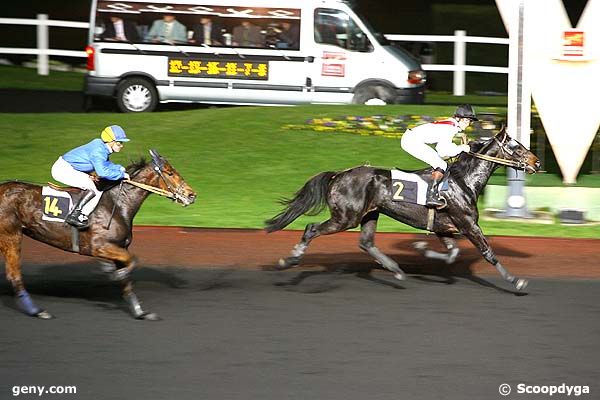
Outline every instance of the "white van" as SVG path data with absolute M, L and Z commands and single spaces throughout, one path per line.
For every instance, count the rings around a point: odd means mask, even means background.
M 91 97 L 102 96 L 115 98 L 122 112 L 141 112 L 154 110 L 158 102 L 190 102 L 220 104 L 282 105 L 311 103 L 330 104 L 356 103 L 361 104 L 423 103 L 426 75 L 418 61 L 407 52 L 388 43 L 383 36 L 371 30 L 367 22 L 355 13 L 347 0 L 212 0 L 173 0 L 152 2 L 143 0 L 92 0 L 88 53 L 88 72 L 85 82 L 85 95 Z

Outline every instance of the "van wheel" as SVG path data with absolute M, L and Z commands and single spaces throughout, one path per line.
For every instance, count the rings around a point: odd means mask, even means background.
M 379 85 L 372 85 L 370 86 L 365 86 L 358 89 L 355 93 L 353 100 L 353 104 L 379 105 L 394 104 L 395 95 L 394 91 L 389 88 L 385 86 Z
M 156 108 L 158 101 L 158 95 L 154 86 L 145 79 L 135 78 L 130 78 L 123 81 L 118 85 L 116 97 L 118 107 L 121 112 L 151 112 Z

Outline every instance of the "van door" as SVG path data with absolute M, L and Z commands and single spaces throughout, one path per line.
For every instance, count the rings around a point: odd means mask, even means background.
M 315 65 L 311 77 L 313 88 L 313 102 L 338 103 L 350 103 L 353 97 L 352 90 L 359 82 L 372 76 L 373 66 L 377 64 L 377 60 L 373 55 L 373 47 L 364 33 L 349 14 L 341 10 L 328 8 L 315 8 L 314 13 L 314 55 Z

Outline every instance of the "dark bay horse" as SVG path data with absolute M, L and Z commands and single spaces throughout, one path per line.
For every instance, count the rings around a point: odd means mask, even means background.
M 318 236 L 331 234 L 361 226 L 359 247 L 370 255 L 385 268 L 395 273 L 396 279 L 405 279 L 405 275 L 396 262 L 381 252 L 374 244 L 377 221 L 380 213 L 419 229 L 427 229 L 429 209 L 421 205 L 392 200 L 391 175 L 390 170 L 366 166 L 360 166 L 339 172 L 323 172 L 310 179 L 291 199 L 282 201 L 288 207 L 273 218 L 266 221 L 266 232 L 273 232 L 282 229 L 303 214 L 315 215 L 328 205 L 331 215 L 329 219 L 321 223 L 307 225 L 301 240 L 293 249 L 290 256 L 279 261 L 280 268 L 287 268 L 298 265 L 310 242 Z M 517 141 L 513 139 L 503 129 L 489 140 L 470 143 L 471 152 L 461 154 L 448 171 L 448 190 L 441 192 L 447 203 L 445 208 L 437 210 L 431 229 L 448 249 L 447 260 L 454 259 L 458 253 L 453 236 L 461 233 L 473 243 L 485 259 L 495 267 L 504 279 L 513 284 L 518 291 L 527 287 L 527 280 L 513 276 L 499 262 L 478 225 L 477 199 L 492 173 L 502 164 L 534 173 L 540 169 L 540 163 L 537 157 Z M 423 180 L 429 181 L 432 168 L 416 171 Z
M 11 283 L 17 297 L 17 306 L 26 314 L 46 319 L 53 316 L 35 304 L 25 289 L 21 273 L 21 245 L 24 234 L 34 239 L 64 250 L 99 258 L 115 264 L 114 279 L 121 281 L 123 295 L 134 317 L 140 319 L 157 319 L 156 314 L 144 311 L 134 292 L 129 274 L 136 267 L 136 259 L 128 250 L 132 237 L 132 224 L 134 217 L 149 194 L 153 192 L 166 196 L 185 206 L 192 204 L 196 196 L 192 189 L 166 159 L 162 157 L 155 151 L 151 149 L 152 162 L 142 160 L 127 167 L 131 180 L 127 183 L 115 186 L 105 191 L 97 207 L 91 215 L 89 228 L 79 232 L 78 252 L 73 245 L 73 228 L 65 223 L 42 220 L 42 187 L 34 184 L 12 181 L 0 183 L 0 251 L 5 257 L 7 278 Z M 68 189 L 78 194 L 80 189 Z

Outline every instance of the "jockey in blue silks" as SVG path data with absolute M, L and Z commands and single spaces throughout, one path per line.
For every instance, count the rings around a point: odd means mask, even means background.
M 102 192 L 98 190 L 90 173 L 95 172 L 99 178 L 113 180 L 130 179 L 124 167 L 118 164 L 112 163 L 109 159 L 110 154 L 114 152 L 120 152 L 123 147 L 123 143 L 129 141 L 123 129 L 117 125 L 111 125 L 104 129 L 99 138 L 93 140 L 64 154 L 53 164 L 51 172 L 54 179 L 64 184 L 83 189 L 81 197 L 70 214 L 65 218 L 66 222 L 80 229 L 88 228 L 88 216 L 96 207 L 101 197 Z

